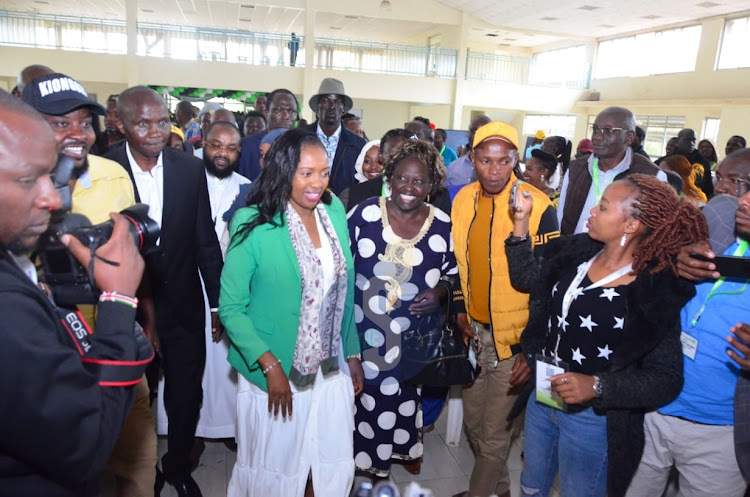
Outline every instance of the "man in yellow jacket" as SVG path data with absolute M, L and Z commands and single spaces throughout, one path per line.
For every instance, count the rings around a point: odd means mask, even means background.
M 510 487 L 506 459 L 517 423 L 507 423 L 506 418 L 520 390 L 519 386 L 529 379 L 530 371 L 520 349 L 520 336 L 527 323 L 529 310 L 529 294 L 512 288 L 504 244 L 522 241 L 512 236 L 513 218 L 508 205 L 516 178 L 513 171 L 518 163 L 518 132 L 513 126 L 499 122 L 492 122 L 477 129 L 470 157 L 479 180 L 464 187 L 456 196 L 452 209 L 454 246 L 467 313 L 459 315 L 459 323 L 466 334 L 476 337 L 483 347 L 478 357 L 482 365 L 482 371 L 475 383 L 463 391 L 464 421 L 468 437 L 476 458 L 468 495 L 484 497 L 495 494 L 501 497 L 510 496 Z M 535 253 L 539 255 L 548 239 L 560 236 L 556 212 L 547 195 L 528 184 L 518 181 L 517 194 L 528 192 L 533 196 L 534 206 L 530 221 L 530 234 Z

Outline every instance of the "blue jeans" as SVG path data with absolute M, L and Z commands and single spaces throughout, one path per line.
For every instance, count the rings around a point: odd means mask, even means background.
M 521 489 L 524 497 L 547 497 L 559 468 L 561 497 L 602 497 L 606 496 L 608 458 L 606 417 L 595 414 L 591 408 L 575 413 L 569 414 L 536 402 L 534 391 L 529 400 L 526 411 L 524 441 L 524 468 L 521 478 Z

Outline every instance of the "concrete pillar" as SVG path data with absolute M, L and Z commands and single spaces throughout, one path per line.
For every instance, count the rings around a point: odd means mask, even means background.
M 126 61 L 127 59 L 126 75 L 127 83 L 129 87 L 135 86 L 141 83 L 139 79 L 137 55 L 137 30 L 138 8 L 138 0 L 126 0 L 126 24 L 127 46 L 127 52 Z
M 469 27 L 466 21 L 467 14 L 461 11 L 460 15 L 458 49 L 453 105 L 451 111 L 451 125 L 452 129 L 462 129 L 463 98 L 466 67 L 466 61 L 468 50 L 468 41 Z
M 316 12 L 313 6 L 315 0 L 306 0 L 305 5 L 305 61 L 302 98 L 301 106 L 302 108 L 302 116 L 310 123 L 315 122 L 315 117 L 308 103 L 310 98 L 316 93 L 317 89 L 314 79 L 315 30 L 315 22 Z

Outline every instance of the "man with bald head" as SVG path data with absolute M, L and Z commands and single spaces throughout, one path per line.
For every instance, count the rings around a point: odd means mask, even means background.
M 169 422 L 168 451 L 162 458 L 163 477 L 175 487 L 179 496 L 201 496 L 200 490 L 190 475 L 191 467 L 189 456 L 193 443 L 202 397 L 201 381 L 205 360 L 203 295 L 198 270 L 202 276 L 211 309 L 212 327 L 219 335 L 222 331 L 217 312 L 222 257 L 212 221 L 205 172 L 201 161 L 177 150 L 165 147 L 170 135 L 170 122 L 166 105 L 156 92 L 146 87 L 132 87 L 120 94 L 117 109 L 120 129 L 126 136 L 125 144 L 111 151 L 107 157 L 121 164 L 127 171 L 134 185 L 136 200 L 149 205 L 149 216 L 162 227 L 157 249 L 146 257 L 148 278 L 143 279 L 150 287 L 142 290 L 153 295 L 155 313 L 147 317 L 147 326 L 155 326 L 158 338 L 155 345 L 161 352 L 165 381 L 165 402 Z M 158 472 L 157 483 L 163 484 Z
M 237 129 L 237 124 L 235 116 L 229 109 L 219 108 L 212 112 L 213 113 L 204 114 L 204 118 L 207 117 L 209 123 L 205 130 L 206 135 L 211 125 L 215 122 L 227 122 L 233 124 Z M 200 159 L 204 159 L 204 151 L 202 147 L 194 150 L 194 155 Z M 205 136 L 203 136 L 203 141 L 205 144 Z M 203 129 L 200 133 L 204 133 Z
M 47 295 L 38 288 L 35 267 L 25 254 L 34 249 L 39 238 L 47 229 L 52 211 L 63 206 L 51 179 L 58 155 L 58 146 L 48 123 L 33 109 L 5 92 L 0 91 L 0 209 L 0 312 L 3 317 L 0 333 L 0 396 L 8 407 L 0 412 L 0 491 L 1 495 L 88 496 L 98 495 L 98 481 L 133 402 L 134 389 L 128 388 L 139 381 L 145 365 L 136 365 L 139 349 L 133 334 L 137 301 L 133 298 L 141 278 L 143 262 L 127 229 L 127 222 L 123 216 L 114 213 L 115 228 L 109 241 L 96 250 L 97 261 L 90 266 L 91 252 L 78 241 L 64 235 L 63 240 L 84 268 L 93 267 L 93 278 L 99 289 L 108 293 L 100 301 L 96 332 L 79 337 L 62 323 L 84 326 L 75 314 L 55 308 Z M 129 365 L 128 378 L 119 376 L 119 364 Z M 117 387 L 105 380 L 124 380 Z
M 743 148 L 735 151 L 728 155 L 719 165 L 716 170 L 715 195 L 726 194 L 739 198 L 744 195 L 748 190 L 750 175 L 750 149 Z
M 667 181 L 667 174 L 642 155 L 633 153 L 631 146 L 635 137 L 636 122 L 634 116 L 630 110 L 620 107 L 608 107 L 599 113 L 594 123 L 592 132 L 593 152 L 588 157 L 572 160 L 563 180 L 558 210 L 561 234 L 566 235 L 585 232 L 590 210 L 598 203 L 606 187 L 614 181 L 635 173 L 652 175 L 663 181 Z
M 460 186 L 468 184 L 476 180 L 477 177 L 470 157 L 472 149 L 473 140 L 477 129 L 491 122 L 491 119 L 485 115 L 481 115 L 474 118 L 471 122 L 468 131 L 468 152 L 447 165 L 448 170 L 446 180 L 446 186 Z

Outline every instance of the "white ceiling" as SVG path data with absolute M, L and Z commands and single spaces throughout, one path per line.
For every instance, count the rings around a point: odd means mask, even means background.
M 436 0 L 446 6 L 465 11 L 478 20 L 469 31 L 469 42 L 501 49 L 506 46 L 535 47 L 572 39 L 589 39 L 606 37 L 737 12 L 750 10 L 750 0 L 467 0 Z M 253 0 L 138 0 L 139 21 L 287 34 L 294 32 L 304 34 L 304 10 L 282 6 L 256 5 Z M 400 43 L 441 26 L 430 22 L 401 21 L 383 18 L 317 12 L 315 27 L 317 37 Z M 125 0 L 0 0 L 0 9 L 19 10 L 63 15 L 125 19 Z M 364 13 L 365 6 L 379 0 L 367 0 L 368 4 L 348 3 L 349 10 L 356 12 L 358 4 Z M 400 2 L 421 5 L 422 0 L 391 0 L 395 7 Z M 429 13 L 425 12 L 425 21 L 429 21 Z
M 539 36 L 550 35 L 556 38 L 583 37 L 599 38 L 637 31 L 651 29 L 661 26 L 692 21 L 709 17 L 750 10 L 750 0 L 744 0 L 604 0 L 437 0 L 442 4 L 468 13 L 494 26 L 535 33 Z M 506 32 L 500 31 L 500 36 L 494 40 L 510 37 Z
M 147 22 L 285 34 L 293 32 L 304 34 L 305 19 L 303 10 L 294 8 L 257 5 L 251 0 L 138 0 L 138 21 Z M 438 26 L 428 22 L 410 22 L 370 17 L 344 15 L 324 12 L 317 12 L 315 29 L 317 37 L 397 43 Z M 28 11 L 35 10 L 39 13 L 100 18 L 125 19 L 125 0 L 0 0 L 0 9 Z

